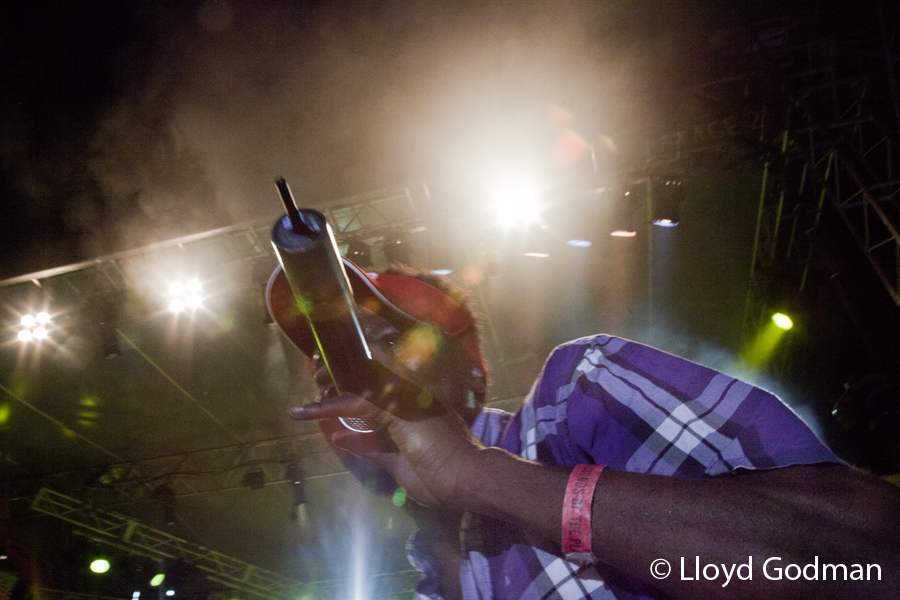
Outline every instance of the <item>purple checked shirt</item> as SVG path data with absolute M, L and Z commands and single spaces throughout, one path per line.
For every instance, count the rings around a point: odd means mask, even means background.
M 799 464 L 840 462 L 790 409 L 770 393 L 729 376 L 645 345 L 604 335 L 574 340 L 555 349 L 516 415 L 485 408 L 471 429 L 485 445 L 498 446 L 527 459 L 553 465 L 604 464 L 613 469 L 641 473 L 695 477 L 722 475 L 740 469 L 767 469 Z M 628 591 L 603 581 L 593 566 L 581 568 L 562 559 L 559 544 L 536 538 L 518 527 L 469 513 L 463 519 L 461 535 L 461 581 L 466 600 L 507 599 L 511 600 L 650 599 L 638 581 L 627 583 Z M 426 574 L 418 588 L 417 599 L 439 598 L 433 562 L 412 540 L 409 553 L 411 562 Z

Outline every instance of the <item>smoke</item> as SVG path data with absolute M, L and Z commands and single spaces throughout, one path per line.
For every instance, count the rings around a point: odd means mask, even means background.
M 576 115 L 575 133 L 589 141 L 601 134 L 625 149 L 624 139 L 666 110 L 647 89 L 648 75 L 673 62 L 679 42 L 691 32 L 671 25 L 693 19 L 679 3 L 566 1 L 454 2 L 400 0 L 390 3 L 205 0 L 194 3 L 75 3 L 51 9 L 6 8 L 3 74 L 10 82 L 0 100 L 2 180 L 12 217 L 4 226 L 4 244 L 31 268 L 49 268 L 280 212 L 272 181 L 277 174 L 286 177 L 300 202 L 312 206 L 353 195 L 420 181 L 472 181 L 488 187 L 501 171 L 538 171 L 550 152 L 553 140 L 546 109 L 556 105 Z
M 622 45 L 606 53 L 601 43 L 617 15 L 595 3 L 469 3 L 415 2 L 351 4 L 208 0 L 195 7 L 149 4 L 143 17 L 151 40 L 142 77 L 136 77 L 104 114 L 93 141 L 94 155 L 89 166 L 105 201 L 113 248 L 130 247 L 277 213 L 280 207 L 271 183 L 276 175 L 285 175 L 299 201 L 309 205 L 422 179 L 485 178 L 509 163 L 533 167 L 548 149 L 546 110 L 558 104 L 578 115 L 589 136 L 622 130 L 638 104 L 628 97 L 627 78 L 635 60 Z

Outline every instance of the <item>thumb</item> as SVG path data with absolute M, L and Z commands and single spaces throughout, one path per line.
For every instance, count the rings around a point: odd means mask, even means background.
M 368 433 L 361 433 L 346 429 L 341 429 L 333 433 L 331 437 L 331 443 L 335 446 L 350 453 L 367 458 L 374 454 L 382 453 L 382 447 L 379 442 L 378 436 L 372 432 Z

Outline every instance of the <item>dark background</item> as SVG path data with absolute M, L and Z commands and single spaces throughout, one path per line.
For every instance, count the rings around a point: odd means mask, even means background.
M 86 554 L 112 545 L 90 542 L 84 528 L 31 509 L 36 489 L 48 486 L 76 500 L 97 503 L 173 535 L 328 591 L 359 583 L 375 599 L 405 588 L 370 576 L 408 571 L 401 549 L 412 525 L 388 500 L 373 500 L 330 459 L 312 428 L 288 422 L 285 409 L 313 393 L 301 358 L 265 320 L 260 287 L 275 264 L 264 231 L 281 211 L 273 179 L 284 175 L 301 205 L 320 208 L 400 188 L 431 191 L 427 231 L 410 232 L 414 267 L 435 268 L 452 254 L 458 283 L 468 284 L 488 322 L 486 342 L 492 369 L 491 403 L 514 409 L 554 344 L 602 331 L 636 339 L 749 379 L 780 394 L 844 459 L 883 476 L 900 471 L 897 382 L 900 329 L 897 305 L 873 268 L 829 196 L 819 212 L 811 170 L 802 188 L 799 167 L 869 132 L 846 123 L 871 116 L 886 140 L 859 161 L 882 170 L 868 182 L 884 184 L 879 202 L 896 219 L 891 157 L 878 161 L 897 138 L 897 3 L 651 1 L 491 2 L 303 2 L 207 0 L 203 2 L 37 2 L 4 4 L 0 10 L 0 293 L 7 322 L 0 369 L 5 498 L 3 534 L 17 552 L 18 572 L 45 593 L 125 597 L 156 563 L 135 557 L 136 545 L 120 544 L 120 572 L 102 583 L 81 575 Z M 595 235 L 588 251 L 562 246 L 545 260 L 524 258 L 521 250 L 565 240 L 496 229 L 488 209 L 491 188 L 517 178 L 540 186 L 550 233 Z M 685 182 L 679 228 L 652 232 L 642 215 L 637 238 L 621 241 L 604 235 L 612 197 L 629 188 L 642 200 L 648 183 L 674 176 Z M 160 287 L 169 276 L 199 274 L 210 296 L 205 311 L 190 323 L 166 315 Z M 37 303 L 51 304 L 70 331 L 38 352 L 15 342 L 16 319 Z M 774 308 L 788 309 L 797 323 L 762 366 L 741 359 Z M 292 501 L 283 467 L 296 458 L 307 472 L 309 527 L 289 518 Z M 117 357 L 103 357 L 101 326 L 115 305 Z M 163 482 L 175 487 L 178 520 L 170 525 L 156 491 Z M 865 99 L 825 110 L 815 104 L 830 91 Z M 173 458 L 205 452 L 225 462 L 214 469 Z M 251 490 L 243 476 L 260 466 L 270 485 Z M 238 246 L 249 229 L 261 232 L 262 246 Z M 473 264 L 492 276 L 467 281 L 461 274 Z M 779 197 L 786 199 L 778 233 L 772 211 Z M 267 455 L 271 440 L 289 440 Z M 765 211 L 756 231 L 761 194 Z

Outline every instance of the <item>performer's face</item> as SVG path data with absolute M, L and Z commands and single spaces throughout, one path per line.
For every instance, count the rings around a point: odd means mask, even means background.
M 359 316 L 368 343 L 374 359 L 389 370 L 428 391 L 445 406 L 454 410 L 471 423 L 480 408 L 475 406 L 473 391 L 481 392 L 479 385 L 483 386 L 483 379 L 472 376 L 471 365 L 458 341 L 446 335 L 437 328 L 424 323 L 403 332 L 399 331 L 385 319 L 360 306 Z M 330 380 L 324 368 L 319 362 L 316 379 L 327 397 Z

